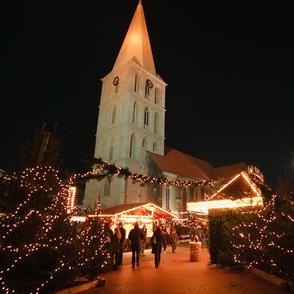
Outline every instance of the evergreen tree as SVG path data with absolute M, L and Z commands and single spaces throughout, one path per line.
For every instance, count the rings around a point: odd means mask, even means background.
M 5 190 L 6 195 L 12 195 L 16 191 L 18 196 L 25 200 L 16 207 L 15 210 L 7 213 L 1 218 L 0 239 L 1 280 L 2 286 L 6 293 L 21 293 L 38 292 L 42 289 L 53 289 L 57 286 L 60 286 L 60 281 L 71 282 L 75 275 L 74 266 L 75 262 L 74 258 L 77 254 L 74 240 L 76 229 L 69 216 L 66 212 L 66 204 L 68 188 L 59 178 L 57 170 L 49 166 L 37 166 L 32 168 L 28 168 L 19 173 L 14 173 L 11 177 L 5 176 L 0 186 L 0 190 Z
M 105 219 L 99 216 L 101 213 L 101 205 L 97 201 L 94 212 L 88 217 L 86 221 L 81 228 L 78 238 L 80 240 L 79 245 L 79 250 L 78 261 L 80 268 L 81 274 L 91 280 L 95 279 L 98 275 L 110 269 L 111 261 L 110 254 L 106 245 L 107 239 L 105 232 Z
M 45 293 L 71 285 L 76 277 L 81 274 L 91 278 L 106 268 L 108 255 L 104 247 L 104 232 L 103 221 L 99 218 L 90 218 L 89 223 L 84 225 L 77 235 L 77 223 L 71 221 L 71 217 L 67 212 L 67 199 L 70 186 L 78 176 L 73 176 L 67 181 L 62 180 L 56 167 L 58 160 L 58 152 L 60 145 L 60 140 L 53 136 L 42 128 L 35 136 L 26 152 L 27 158 L 22 161 L 27 167 L 0 178 L 0 201 L 1 205 L 0 224 L 0 285 L 3 293 Z M 96 215 L 100 214 L 97 209 Z

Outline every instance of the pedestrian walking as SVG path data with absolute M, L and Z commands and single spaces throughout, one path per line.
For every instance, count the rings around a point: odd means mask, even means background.
M 175 227 L 173 227 L 171 228 L 171 232 L 170 234 L 171 238 L 172 252 L 175 253 L 177 245 L 179 241 L 179 240 Z
M 152 253 L 154 254 L 155 258 L 155 267 L 156 269 L 159 267 L 160 263 L 161 252 L 163 247 L 166 248 L 166 242 L 161 231 L 161 230 L 160 226 L 157 226 L 151 238 Z
M 141 243 L 144 238 L 143 232 L 142 231 L 139 227 L 138 223 L 137 222 L 134 224 L 134 228 L 129 232 L 128 239 L 129 239 L 131 243 L 132 257 L 132 268 L 134 268 L 136 262 L 137 267 L 139 267 L 140 249 Z
M 114 230 L 113 239 L 113 247 L 114 265 L 114 270 L 117 270 L 119 266 L 120 250 L 120 241 L 122 237 L 121 233 L 119 229 L 118 224 L 117 226 Z
M 147 228 L 145 223 L 142 228 L 143 236 L 144 234 L 144 239 L 142 240 L 141 247 L 141 252 L 140 256 L 145 256 L 144 252 L 146 244 L 147 232 Z
M 169 244 L 169 235 L 168 235 L 166 226 L 164 226 L 161 231 L 164 241 L 163 246 L 164 253 L 166 253 L 168 242 Z
M 120 231 L 121 237 L 119 241 L 119 250 L 118 263 L 118 267 L 122 267 L 123 258 L 123 254 L 125 246 L 126 231 L 123 226 L 123 224 L 121 221 L 118 226 L 118 227 Z

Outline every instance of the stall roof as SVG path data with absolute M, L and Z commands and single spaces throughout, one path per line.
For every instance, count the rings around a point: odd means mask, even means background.
M 123 204 L 107 208 L 102 209 L 102 214 L 106 215 L 110 215 L 117 216 L 123 214 L 131 214 L 140 215 L 139 211 L 143 209 L 149 211 L 153 211 L 155 216 L 161 218 L 176 218 L 177 216 L 166 210 L 152 203 L 130 203 L 128 204 Z

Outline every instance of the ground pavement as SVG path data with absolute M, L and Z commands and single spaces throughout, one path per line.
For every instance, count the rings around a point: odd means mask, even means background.
M 273 294 L 286 293 L 279 288 L 249 273 L 245 273 L 233 272 L 227 269 L 208 266 L 209 260 L 209 255 L 206 249 L 201 249 L 201 258 L 200 262 L 190 262 L 190 253 L 188 244 L 180 244 L 177 249 L 176 253 L 172 253 L 170 247 L 168 247 L 167 253 L 161 255 L 162 259 L 159 269 L 155 269 L 154 262 L 154 255 L 150 253 L 150 250 L 146 250 L 146 257 L 141 257 L 139 268 L 132 269 L 131 264 L 131 252 L 124 253 L 124 265 L 122 269 L 110 272 L 104 275 L 107 281 L 107 287 L 93 289 L 83 292 L 83 294 L 155 294 L 172 294 L 176 293 L 183 294 L 190 294 L 194 293 L 207 294 L 237 294 L 241 293 L 252 294 Z

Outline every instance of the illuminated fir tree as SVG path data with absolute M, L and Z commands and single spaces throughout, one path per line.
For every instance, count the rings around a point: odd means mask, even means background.
M 75 276 L 75 261 L 73 257 L 77 255 L 74 242 L 75 232 L 75 225 L 70 221 L 70 217 L 66 212 L 66 204 L 68 188 L 61 180 L 58 175 L 58 171 L 52 167 L 48 166 L 35 166 L 37 167 L 27 168 L 21 172 L 15 173 L 11 176 L 5 176 L 2 181 L 0 186 L 0 190 L 13 197 L 16 190 L 23 200 L 12 212 L 7 212 L 1 217 L 0 240 L 0 250 L 1 270 L 0 277 L 1 287 L 4 293 L 19 293 L 30 292 L 37 293 L 41 291 L 46 292 L 46 289 L 53 289 L 61 285 L 61 281 L 66 282 L 72 281 Z
M 77 255 L 74 240 L 76 229 L 69 216 L 66 212 L 66 202 L 69 187 L 59 177 L 59 173 L 57 169 L 59 151 L 61 142 L 54 133 L 47 132 L 44 126 L 36 131 L 31 141 L 23 145 L 22 151 L 18 165 L 19 169 L 9 175 L 6 175 L 0 179 L 1 218 L 0 233 L 0 283 L 3 293 L 27 293 L 31 292 L 36 293 L 41 291 L 45 292 L 60 286 L 64 286 L 72 281 L 76 275 L 76 270 L 74 256 Z
M 86 222 L 82 226 L 79 235 L 79 241 L 80 239 L 78 258 L 81 275 L 86 276 L 89 280 L 93 280 L 100 274 L 105 271 L 109 270 L 111 262 L 109 253 L 106 242 L 107 242 L 107 238 L 105 232 L 105 219 L 99 216 L 101 213 L 101 205 L 97 201 L 94 212 L 88 217 Z

